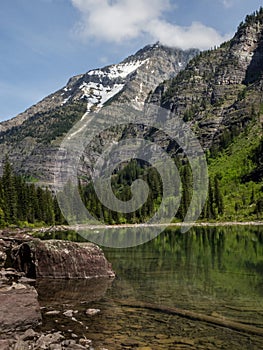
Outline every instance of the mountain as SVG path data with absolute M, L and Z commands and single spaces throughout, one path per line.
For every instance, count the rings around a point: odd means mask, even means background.
M 230 133 L 233 128 L 242 129 L 249 122 L 252 105 L 258 113 L 262 100 L 263 49 L 262 11 L 256 16 L 247 16 L 246 22 L 241 24 L 233 39 L 221 45 L 218 49 L 202 52 L 187 65 L 186 69 L 182 71 L 174 78 L 160 85 L 149 98 L 149 102 L 157 103 L 179 115 L 198 133 L 201 142 L 205 148 L 213 148 L 227 128 Z
M 0 162 L 7 154 L 16 171 L 45 184 L 51 183 L 56 170 L 55 156 L 63 138 L 75 123 L 90 113 L 108 105 L 117 106 L 121 102 L 129 102 L 140 111 L 146 103 L 150 103 L 171 111 L 194 131 L 206 153 L 210 180 L 208 200 L 202 218 L 231 220 L 262 219 L 263 211 L 263 143 L 262 139 L 263 109 L 263 9 L 260 10 L 246 17 L 244 22 L 240 24 L 234 37 L 217 48 L 202 52 L 195 50 L 184 51 L 165 47 L 158 43 L 144 48 L 120 63 L 91 71 L 70 79 L 67 85 L 12 120 L 0 124 Z M 95 159 L 104 144 L 108 141 L 119 140 L 126 137 L 138 137 L 152 140 L 173 156 L 179 155 L 178 159 L 180 174 L 184 176 L 183 200 L 184 208 L 178 218 L 183 218 L 191 197 L 191 174 L 184 154 L 177 145 L 159 130 L 140 125 L 124 127 L 102 133 L 94 142 L 92 147 L 86 151 L 89 159 Z M 122 198 L 129 201 L 130 193 L 128 188 L 136 175 L 149 178 L 145 165 L 132 163 L 127 169 L 121 169 L 121 174 L 115 177 L 113 184 Z M 161 183 L 154 174 L 155 200 L 150 198 L 140 215 L 147 217 L 151 205 L 153 210 L 160 203 Z M 105 210 L 96 205 L 92 189 L 88 189 L 86 201 L 91 208 L 96 206 L 97 216 Z M 119 222 L 127 218 L 111 217 L 112 222 Z M 78 174 L 82 175 L 87 172 L 84 164 Z
M 16 117 L 0 124 L 0 162 L 7 154 L 16 171 L 46 183 L 52 181 L 55 168 L 54 159 L 59 145 L 63 137 L 82 116 L 91 112 L 97 111 L 107 103 L 127 101 L 137 108 L 141 108 L 150 91 L 155 89 L 162 81 L 172 78 L 199 52 L 195 49 L 184 51 L 179 49 L 169 48 L 157 43 L 145 47 L 133 55 L 127 58 L 120 63 L 108 66 L 101 69 L 96 69 L 83 74 L 72 77 L 63 88 L 48 96 L 38 103 Z
M 189 62 L 185 69 L 172 79 L 159 85 L 153 93 L 149 96 L 148 101 L 170 110 L 184 120 L 195 132 L 207 155 L 211 184 L 214 178 L 220 185 L 225 204 L 225 219 L 238 219 L 250 218 L 254 212 L 254 217 L 263 217 L 263 141 L 262 137 L 263 123 L 263 8 L 246 17 L 245 21 L 240 24 L 236 33 L 230 41 L 223 43 L 218 49 L 202 52 Z

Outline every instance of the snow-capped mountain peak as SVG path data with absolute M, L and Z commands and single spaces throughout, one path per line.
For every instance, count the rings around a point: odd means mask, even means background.
M 0 130 L 3 131 L 22 124 L 28 119 L 40 113 L 49 113 L 56 109 L 63 108 L 76 102 L 86 101 L 87 105 L 86 113 L 97 111 L 110 101 L 113 101 L 113 97 L 120 101 L 128 101 L 139 107 L 143 104 L 148 96 L 149 92 L 162 82 L 173 77 L 186 66 L 187 62 L 199 52 L 195 49 L 186 51 L 174 48 L 169 48 L 157 43 L 155 44 L 146 46 L 133 55 L 129 56 L 120 63 L 107 66 L 103 68 L 91 70 L 84 74 L 80 74 L 70 78 L 66 86 L 48 96 L 11 120 L 1 123 Z

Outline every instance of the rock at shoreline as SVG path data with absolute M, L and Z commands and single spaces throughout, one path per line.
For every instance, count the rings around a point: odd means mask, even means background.
M 25 234 L 5 235 L 1 234 L 0 239 L 0 329 L 0 350 L 26 350 L 30 348 L 43 349 L 61 349 L 68 348 L 73 349 L 90 349 L 91 341 L 80 342 L 76 339 L 67 339 L 59 332 L 36 333 L 32 328 L 39 326 L 42 320 L 37 290 L 28 283 L 36 280 L 36 285 L 41 294 L 42 283 L 45 290 L 44 296 L 47 291 L 55 295 L 64 293 L 64 288 L 68 289 L 73 281 L 75 285 L 70 296 L 75 300 L 80 291 L 76 285 L 85 279 L 83 287 L 85 292 L 81 289 L 85 302 L 95 299 L 103 295 L 112 280 L 108 277 L 115 277 L 110 264 L 99 247 L 91 243 L 85 243 L 81 244 L 65 241 L 52 240 L 48 241 L 42 241 Z M 74 311 L 69 310 L 64 314 L 73 320 Z M 64 279 L 63 289 L 57 287 L 58 279 Z M 71 338 L 75 338 L 74 333 Z
M 0 305 L 1 310 L 0 317 L 0 327 L 1 331 L 7 332 L 19 330 L 24 330 L 28 328 L 38 326 L 41 322 L 41 314 L 36 292 L 35 288 L 29 285 L 20 283 L 14 283 L 11 285 L 1 285 L 0 292 Z
M 93 349 L 91 340 L 82 338 L 78 339 L 66 339 L 61 332 L 51 332 L 41 333 L 35 332 L 32 328 L 23 333 L 15 333 L 8 337 L 4 339 L 0 339 L 0 350 L 23 350 L 34 349 L 39 350 L 43 349 L 50 350 L 61 350 L 66 349 L 73 350 L 82 349 L 84 350 Z
M 26 277 L 35 279 L 39 277 L 43 278 L 64 279 L 76 279 L 74 278 L 84 279 L 98 277 L 115 277 L 111 265 L 106 259 L 101 249 L 96 245 L 92 243 L 77 243 L 68 241 L 56 240 L 41 240 L 24 233 L 2 233 L 0 235 L 0 267 L 12 267 L 21 272 L 24 272 Z
M 13 253 L 14 257 L 15 267 L 20 271 L 24 271 L 27 277 L 36 278 L 65 278 L 69 279 L 74 278 L 80 278 L 78 279 L 97 277 L 115 277 L 110 264 L 106 259 L 101 249 L 93 243 L 75 243 L 67 241 L 52 240 L 42 241 L 38 239 L 33 239 L 28 242 L 22 243 Z

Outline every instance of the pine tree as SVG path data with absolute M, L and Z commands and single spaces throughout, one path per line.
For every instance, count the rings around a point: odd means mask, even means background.
M 217 208 L 219 216 L 220 215 L 222 215 L 224 211 L 223 203 L 223 199 L 222 195 L 220 191 L 219 184 L 219 177 L 217 174 L 214 178 L 214 196 L 215 204 Z
M 20 221 L 27 221 L 27 212 L 26 214 L 28 204 L 26 200 L 27 187 L 23 178 L 21 177 L 23 176 L 15 176 L 14 181 L 15 179 L 15 186 L 17 198 L 17 219 Z
M 60 209 L 56 196 L 55 196 L 53 200 L 54 217 L 55 223 L 55 224 L 59 225 L 62 224 L 66 224 L 66 221 Z
M 27 187 L 26 203 L 28 204 L 26 205 L 27 211 L 27 221 L 30 223 L 35 223 L 36 219 L 37 221 L 38 203 L 37 194 L 36 189 L 34 184 L 29 184 Z
M 3 209 L 6 223 L 13 224 L 17 223 L 17 195 L 15 185 L 15 180 L 12 169 L 11 165 L 9 162 L 8 158 L 6 158 L 4 164 L 3 174 L 2 178 L 3 194 Z
M 191 201 L 192 191 L 192 177 L 191 168 L 189 164 L 186 164 L 182 169 L 181 179 L 182 181 L 182 195 L 181 204 L 178 213 L 180 219 L 183 219 L 185 216 L 189 207 Z
M 207 204 L 206 211 L 206 217 L 209 219 L 215 219 L 216 215 L 215 216 L 214 205 L 214 195 L 212 186 L 211 179 L 209 181 L 208 192 L 208 196 L 206 206 Z
M 45 223 L 49 225 L 54 225 L 55 221 L 55 217 L 53 207 L 53 201 L 51 192 L 50 192 L 47 187 L 44 192 L 44 201 L 45 205 L 44 218 Z

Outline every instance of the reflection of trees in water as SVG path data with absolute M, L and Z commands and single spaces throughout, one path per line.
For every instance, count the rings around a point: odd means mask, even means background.
M 117 274 L 116 282 L 119 289 L 123 282 L 130 284 L 130 293 L 137 293 L 139 298 L 141 288 L 158 291 L 163 288 L 169 290 L 175 289 L 175 285 L 182 290 L 185 287 L 187 291 L 191 289 L 191 293 L 202 293 L 212 295 L 222 294 L 235 297 L 242 293 L 248 295 L 258 293 L 262 296 L 262 288 L 255 287 L 263 284 L 262 278 L 263 244 L 263 233 L 262 226 L 227 226 L 223 227 L 196 227 L 183 234 L 176 227 L 170 227 L 154 239 L 144 244 L 130 248 L 118 249 L 102 247 L 109 261 L 113 263 L 113 268 Z M 119 240 L 127 240 L 128 230 L 123 228 L 117 232 L 113 228 L 108 238 L 117 244 Z M 83 238 L 72 231 L 68 233 L 57 233 L 57 238 L 77 240 Z M 141 230 L 137 227 L 129 238 L 131 241 L 136 240 Z M 145 232 L 150 234 L 151 229 L 149 226 Z M 56 232 L 51 236 L 56 239 Z M 138 287 L 138 293 L 134 290 Z M 161 286 L 162 282 L 166 287 Z M 139 286 L 135 284 L 145 284 Z
M 253 271 L 257 278 L 261 278 L 259 271 L 262 267 L 261 263 L 263 254 L 262 228 L 254 227 L 230 226 L 232 227 L 196 227 L 183 234 L 177 228 L 169 228 L 153 240 L 145 244 L 136 247 L 119 250 L 106 248 L 105 253 L 120 277 L 136 284 L 136 280 L 144 279 L 144 283 L 148 284 L 149 288 L 158 288 L 155 278 L 160 282 L 166 280 L 168 285 L 172 283 L 189 288 L 200 290 L 211 295 L 224 294 L 228 296 L 254 292 L 253 282 L 246 277 L 251 271 L 251 263 L 255 267 Z

